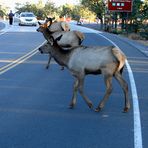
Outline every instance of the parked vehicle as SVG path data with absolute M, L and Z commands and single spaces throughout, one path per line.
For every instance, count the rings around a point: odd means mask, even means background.
M 83 25 L 84 21 L 84 20 L 85 19 L 81 18 L 77 21 L 77 25 Z
M 37 24 L 37 19 L 35 15 L 31 12 L 22 12 L 19 16 L 19 24 L 20 26 L 23 25 L 36 26 Z
M 20 22 L 19 21 L 19 14 L 17 13 L 15 13 L 13 18 L 13 22 L 16 23 Z

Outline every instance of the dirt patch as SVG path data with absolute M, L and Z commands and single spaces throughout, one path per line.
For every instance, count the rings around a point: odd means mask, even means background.
M 146 46 L 148 46 L 148 41 L 146 40 L 135 40 L 138 42 Z
M 142 38 L 139 34 L 132 33 L 128 35 L 128 38 L 136 41 L 144 45 L 148 46 L 148 41 Z

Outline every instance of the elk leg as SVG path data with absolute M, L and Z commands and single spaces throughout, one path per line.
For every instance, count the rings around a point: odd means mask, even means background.
M 61 70 L 64 70 L 64 66 L 61 66 Z
M 51 54 L 49 54 L 49 57 L 48 62 L 46 66 L 46 69 L 48 69 L 50 65 L 51 58 L 52 58 Z
M 83 89 L 84 83 L 84 78 L 79 78 L 79 92 L 89 107 L 89 108 L 93 108 L 93 104 L 92 103 L 89 99 L 84 93 Z
M 78 79 L 76 79 L 73 86 L 73 94 L 72 99 L 70 103 L 69 107 L 72 108 L 74 107 L 76 103 L 76 99 L 77 95 L 78 87 L 79 82 Z
M 116 72 L 115 75 L 116 80 L 118 81 L 124 92 L 125 99 L 125 103 L 124 112 L 128 112 L 128 111 L 130 108 L 130 102 L 128 96 L 128 86 L 126 82 L 123 78 L 120 73 Z
M 112 91 L 112 76 L 110 75 L 106 76 L 105 75 L 104 79 L 106 86 L 106 90 L 105 94 L 103 98 L 96 109 L 94 110 L 97 112 L 99 112 L 104 106 L 110 95 Z

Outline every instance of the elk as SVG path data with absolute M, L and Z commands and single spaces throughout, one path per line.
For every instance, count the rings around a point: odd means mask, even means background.
M 66 29 L 70 27 L 66 27 L 67 25 L 67 23 L 63 22 L 57 22 L 52 24 L 52 19 L 48 18 L 44 24 L 41 24 L 39 21 L 39 29 L 38 27 L 37 31 L 43 33 L 43 35 L 47 41 L 48 41 L 51 35 L 52 35 L 52 37 L 56 38 L 61 35 L 62 35 L 62 37 L 60 41 L 58 41 L 58 44 L 64 48 L 68 49 L 69 51 L 72 47 L 80 45 L 84 39 L 85 38 L 83 33 L 82 33 L 78 31 L 67 31 L 70 29 Z M 49 52 L 49 57 L 48 62 L 46 66 L 47 70 L 49 67 L 51 58 L 52 58 L 51 54 Z M 60 25 L 64 27 L 59 27 L 60 24 L 61 24 L 63 25 Z M 57 30 L 56 28 L 57 26 Z M 65 31 L 62 31 L 63 30 Z M 56 32 L 53 32 L 54 31 Z
M 53 33 L 59 31 L 70 31 L 70 27 L 68 23 L 64 21 L 58 21 L 60 22 L 54 21 L 55 22 L 51 21 L 55 18 L 49 18 L 51 17 L 48 18 L 47 16 L 46 22 L 44 23 L 46 23 L 49 30 L 49 31 Z
M 66 67 L 76 79 L 75 80 L 73 87 L 73 91 L 72 98 L 70 104 L 70 108 L 74 108 L 77 98 L 77 92 L 79 91 L 80 94 L 86 103 L 89 107 L 89 108 L 93 108 L 93 105 L 89 98 L 85 95 L 83 89 L 84 83 L 84 79 L 87 74 L 103 74 L 106 87 L 106 89 L 105 94 L 103 98 L 100 102 L 95 110 L 97 112 L 101 111 L 109 97 L 112 91 L 112 78 L 114 77 L 119 83 L 123 90 L 125 99 L 124 110 L 124 112 L 127 112 L 130 108 L 130 102 L 128 96 L 128 86 L 126 82 L 123 78 L 121 74 L 122 69 L 123 70 L 125 63 L 126 58 L 124 54 L 121 50 L 116 47 L 112 46 L 94 46 L 90 47 L 86 46 L 80 46 L 74 47 L 70 50 L 65 50 L 60 46 L 58 45 L 57 41 L 61 39 L 62 36 L 59 36 L 59 37 L 55 39 L 51 37 L 48 43 L 40 47 L 39 50 L 41 52 L 45 52 L 50 51 L 55 60 L 59 64 Z

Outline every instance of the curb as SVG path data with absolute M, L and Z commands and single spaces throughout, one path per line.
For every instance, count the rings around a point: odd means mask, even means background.
M 109 34 L 113 35 L 117 37 L 121 40 L 132 46 L 141 52 L 146 56 L 148 57 L 148 46 L 144 45 L 143 44 L 138 42 L 125 37 L 119 36 L 121 35 L 117 35 L 110 33 Z M 94 28 L 91 26 L 89 28 L 89 25 L 87 26 L 84 25 L 84 27 L 93 29 L 98 31 L 98 29 Z M 103 33 L 108 33 L 106 32 L 99 30 L 99 31 Z
M 134 47 L 140 51 L 145 55 L 148 57 L 148 46 L 142 44 L 137 42 L 138 41 L 136 41 L 126 38 L 118 36 L 120 39 Z
M 3 23 L 0 19 L 0 31 L 4 29 L 6 27 L 5 23 Z
M 4 29 L 8 29 L 8 25 L 7 21 L 0 20 L 0 26 L 2 23 L 2 28 L 0 28 L 1 33 L 2 32 L 6 30 Z

